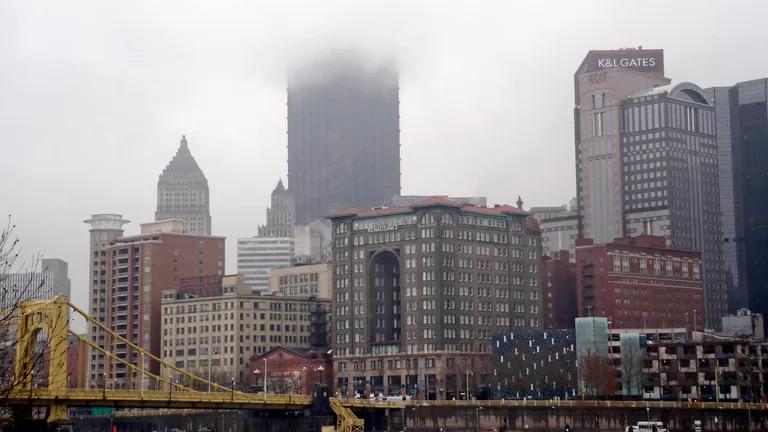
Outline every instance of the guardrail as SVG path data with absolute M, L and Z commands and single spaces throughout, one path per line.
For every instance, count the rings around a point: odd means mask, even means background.
M 506 407 L 511 408 L 522 407 L 560 409 L 610 409 L 614 408 L 625 409 L 665 409 L 676 410 L 683 409 L 696 410 L 709 409 L 742 410 L 768 410 L 768 403 L 718 402 L 633 401 L 606 401 L 584 400 L 451 400 L 426 400 L 420 401 L 416 400 L 402 401 L 379 401 L 360 399 L 341 399 L 340 402 L 345 406 L 355 408 L 390 408 L 401 409 L 409 407 L 480 407 L 485 408 Z

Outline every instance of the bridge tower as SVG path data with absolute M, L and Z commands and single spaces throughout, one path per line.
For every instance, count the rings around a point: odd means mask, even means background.
M 15 368 L 14 391 L 32 391 L 34 371 L 36 364 L 36 346 L 39 334 L 44 330 L 48 333 L 48 389 L 67 391 L 67 357 L 69 321 L 69 303 L 67 298 L 63 296 L 57 296 L 53 300 L 35 301 L 28 300 L 19 303 L 18 328 L 18 341 Z M 53 422 L 67 420 L 67 405 L 54 402 L 50 407 L 48 421 Z

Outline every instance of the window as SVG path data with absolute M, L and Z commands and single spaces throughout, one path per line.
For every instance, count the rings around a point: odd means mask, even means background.
M 597 112 L 593 114 L 593 136 L 604 136 L 604 118 L 605 112 Z

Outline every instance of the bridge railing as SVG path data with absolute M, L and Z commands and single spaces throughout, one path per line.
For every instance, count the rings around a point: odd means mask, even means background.
M 498 407 L 521 408 L 529 407 L 534 408 L 567 409 L 571 408 L 576 409 L 608 409 L 612 408 L 629 409 L 717 409 L 740 410 L 768 410 L 768 403 L 720 402 L 647 401 L 609 401 L 587 400 L 423 400 L 391 401 L 378 401 L 367 399 L 344 399 L 339 401 L 345 406 L 356 408 L 392 408 L 401 409 L 409 407 L 464 407 L 493 408 Z
M 100 402 L 109 403 L 117 402 L 120 406 L 135 407 L 140 407 L 142 402 L 166 402 L 170 405 L 181 402 L 185 402 L 201 404 L 210 403 L 231 403 L 258 406 L 272 405 L 277 406 L 308 406 L 312 401 L 312 396 L 283 394 L 245 393 L 236 391 L 227 393 L 223 392 L 179 391 L 155 390 L 108 390 L 86 389 L 33 389 L 14 392 L 9 399 L 13 403 L 45 404 L 53 400 L 65 402 L 70 406 L 87 405 L 95 405 Z

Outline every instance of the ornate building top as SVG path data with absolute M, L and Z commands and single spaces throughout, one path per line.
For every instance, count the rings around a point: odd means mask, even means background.
M 185 135 L 182 135 L 179 147 L 176 153 L 160 175 L 158 182 L 157 208 L 154 220 L 183 219 L 185 223 L 184 231 L 187 233 L 211 235 L 211 221 L 209 209 L 209 192 L 207 179 L 189 150 Z

